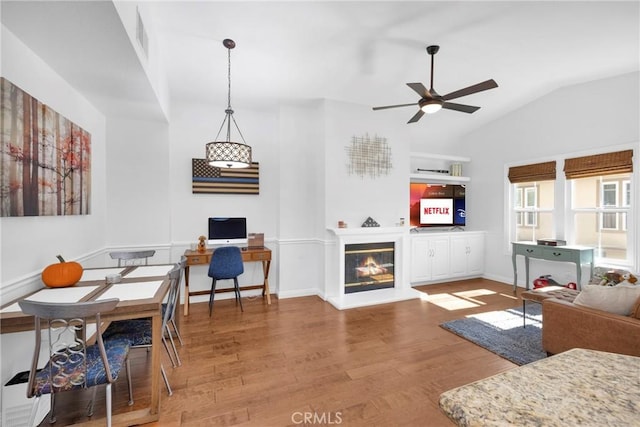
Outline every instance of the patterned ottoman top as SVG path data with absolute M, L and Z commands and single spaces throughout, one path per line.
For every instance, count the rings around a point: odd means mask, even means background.
M 539 302 L 547 298 L 555 298 L 572 303 L 580 292 L 569 288 L 558 286 L 549 286 L 523 292 L 520 296 L 524 299 Z
M 584 349 L 574 349 L 549 357 L 443 393 L 439 402 L 441 409 L 459 426 L 592 426 L 637 426 L 640 422 L 640 357 L 629 356 Z

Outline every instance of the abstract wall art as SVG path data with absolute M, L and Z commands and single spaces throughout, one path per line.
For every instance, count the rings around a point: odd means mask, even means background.
M 91 134 L 48 106 L 37 100 L 5 78 L 0 78 L 0 217 L 83 215 L 90 214 L 91 196 Z

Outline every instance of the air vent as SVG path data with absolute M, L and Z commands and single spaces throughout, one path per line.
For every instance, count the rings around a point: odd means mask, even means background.
M 145 27 L 140 14 L 139 9 L 136 9 L 136 13 L 137 17 L 136 22 L 136 38 L 143 52 L 145 57 L 148 58 L 148 39 Z

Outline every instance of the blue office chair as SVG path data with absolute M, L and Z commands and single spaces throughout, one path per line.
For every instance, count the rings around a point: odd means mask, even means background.
M 241 312 L 243 310 L 238 281 L 238 276 L 244 272 L 244 268 L 241 251 L 238 247 L 232 246 L 224 246 L 214 250 L 209 267 L 208 276 L 212 278 L 212 283 L 209 304 L 209 313 L 211 317 L 217 280 L 234 280 L 234 286 L 236 301 L 240 303 Z

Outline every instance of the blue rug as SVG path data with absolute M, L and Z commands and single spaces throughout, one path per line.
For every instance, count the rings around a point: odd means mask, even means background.
M 543 351 L 541 339 L 542 325 L 541 304 L 531 303 L 526 305 L 526 328 L 523 328 L 522 307 L 471 315 L 465 318 L 446 322 L 440 326 L 518 365 L 523 365 L 546 357 L 546 352 Z

